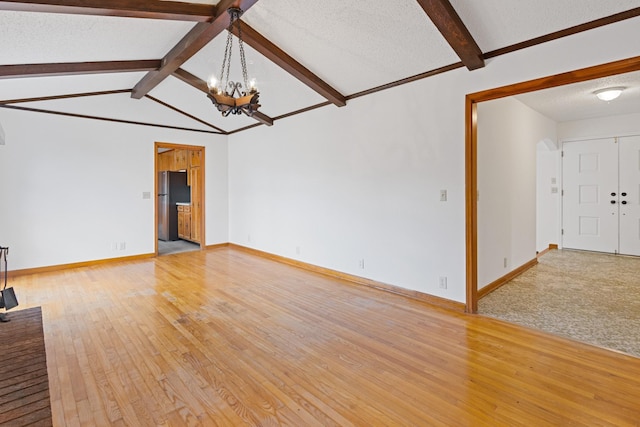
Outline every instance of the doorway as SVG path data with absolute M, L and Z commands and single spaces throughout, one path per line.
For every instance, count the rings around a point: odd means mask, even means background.
M 640 136 L 596 139 L 585 141 L 564 142 L 563 147 L 563 214 L 562 229 L 563 247 L 567 248 L 619 254 L 640 256 Z
M 566 85 L 640 70 L 640 57 L 628 59 L 547 77 L 503 87 L 488 90 L 467 95 L 465 105 L 465 175 L 466 233 L 466 312 L 477 313 L 478 307 L 478 256 L 477 252 L 478 236 L 478 211 L 477 200 L 478 196 L 477 173 L 477 109 L 478 103 L 544 89 Z
M 155 142 L 155 185 L 157 198 L 155 208 L 155 255 L 163 255 L 203 249 L 206 247 L 205 237 L 204 189 L 204 178 L 205 164 L 204 147 Z

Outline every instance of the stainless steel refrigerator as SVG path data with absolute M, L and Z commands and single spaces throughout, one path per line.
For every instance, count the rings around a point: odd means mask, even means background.
M 178 240 L 178 216 L 176 203 L 181 202 L 187 203 L 190 202 L 190 189 L 187 185 L 187 172 L 174 172 L 164 171 L 159 173 L 158 198 L 158 239 L 165 241 L 169 241 Z

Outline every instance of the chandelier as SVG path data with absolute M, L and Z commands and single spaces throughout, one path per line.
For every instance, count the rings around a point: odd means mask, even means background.
M 213 76 L 208 83 L 209 92 L 208 96 L 221 113 L 224 118 L 231 114 L 237 115 L 243 113 L 250 117 L 257 111 L 260 106 L 258 102 L 259 94 L 254 80 L 248 81 L 246 62 L 242 36 L 240 17 L 243 13 L 242 9 L 233 7 L 227 10 L 230 16 L 230 24 L 228 28 L 228 33 L 225 51 L 220 73 L 218 81 Z M 236 25 L 239 43 L 239 51 L 244 83 L 244 91 L 242 82 L 234 82 L 229 80 L 229 74 L 231 62 L 233 42 L 232 31 L 234 24 Z

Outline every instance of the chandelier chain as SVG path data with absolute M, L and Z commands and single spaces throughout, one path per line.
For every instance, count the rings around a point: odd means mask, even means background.
M 220 84 L 223 89 L 229 84 L 230 70 L 233 46 L 233 40 L 232 31 L 234 23 L 236 24 L 238 32 L 239 50 L 244 86 L 245 90 L 249 90 L 248 77 L 244 47 L 242 36 L 242 30 L 240 18 L 241 12 L 239 9 L 230 9 L 230 23 L 228 29 L 225 51 L 220 73 Z
M 243 43 L 242 34 L 241 22 L 239 16 L 236 18 L 237 22 L 238 32 L 239 46 L 239 50 L 242 70 L 245 90 L 249 90 L 247 70 L 246 61 Z
M 231 114 L 235 115 L 244 114 L 250 117 L 254 115 L 260 107 L 259 100 L 259 93 L 253 84 L 249 87 L 249 82 L 242 32 L 240 17 L 243 12 L 240 8 L 232 8 L 228 9 L 230 19 L 223 61 L 220 71 L 220 86 L 216 85 L 215 78 L 212 82 L 209 87 L 208 97 L 222 114 L 223 118 Z M 233 43 L 233 29 L 234 23 L 237 27 L 237 32 L 239 48 L 239 53 L 242 70 L 244 89 L 242 83 L 230 81 L 230 69 L 232 57 Z
M 227 37 L 225 51 L 220 73 L 220 86 L 223 91 L 229 79 L 230 68 L 232 52 L 232 47 L 233 43 L 232 36 L 230 30 Z M 230 24 L 230 29 L 232 24 Z

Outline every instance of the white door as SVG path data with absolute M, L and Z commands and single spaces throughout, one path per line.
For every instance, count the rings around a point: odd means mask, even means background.
M 563 246 L 567 248 L 616 253 L 618 248 L 618 150 L 615 138 L 563 143 Z
M 620 221 L 619 237 L 620 243 L 619 253 L 623 254 L 640 256 L 640 136 L 629 137 L 619 138 L 619 185 L 620 195 L 619 199 Z

